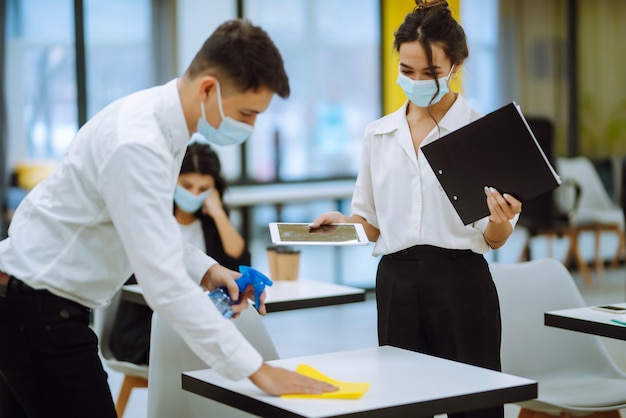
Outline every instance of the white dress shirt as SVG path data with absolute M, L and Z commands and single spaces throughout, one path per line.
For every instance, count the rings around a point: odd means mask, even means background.
M 381 231 L 372 255 L 389 254 L 417 245 L 429 245 L 450 249 L 469 249 L 478 253 L 485 253 L 490 250 L 483 237 L 483 233 L 488 223 L 487 217 L 465 227 L 452 205 L 422 152 L 415 152 L 406 116 L 407 101 L 400 109 L 368 125 L 365 132 L 360 165 L 352 201 L 352 214 L 361 216 L 370 224 Z M 482 116 L 471 108 L 459 93 L 454 103 L 436 127 L 426 137 L 420 146 L 426 145 Z
M 198 284 L 207 270 L 216 262 L 195 247 L 183 241 L 180 229 L 172 213 L 173 193 L 190 136 L 184 116 L 175 79 L 164 85 L 141 91 L 115 101 L 100 112 L 81 128 L 68 148 L 65 157 L 49 177 L 36 186 L 18 207 L 10 223 L 9 237 L 0 243 L 0 270 L 15 276 L 35 289 L 46 289 L 55 294 L 90 307 L 105 306 L 133 272 L 150 307 L 169 321 L 196 354 L 218 372 L 233 379 L 246 378 L 260 367 L 262 358 L 238 331 L 232 322 L 223 318 Z

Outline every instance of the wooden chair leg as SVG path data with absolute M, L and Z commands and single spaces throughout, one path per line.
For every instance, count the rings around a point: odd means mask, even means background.
M 144 378 L 136 376 L 125 375 L 115 406 L 118 418 L 122 418 L 132 390 L 134 388 L 148 388 L 148 380 Z
M 566 262 L 568 262 L 571 257 L 573 257 L 577 267 L 582 276 L 586 286 L 590 286 L 592 281 L 590 273 L 588 268 L 580 253 L 578 243 L 578 235 L 579 231 L 577 229 L 573 229 L 566 232 L 566 236 L 568 237 L 570 242 L 568 252 L 566 256 Z
M 619 243 L 618 244 L 618 248 L 613 259 L 611 264 L 611 268 L 614 269 L 618 266 L 619 263 L 622 258 L 626 259 L 626 252 L 625 233 L 618 227 L 614 230 L 618 236 Z
M 601 235 L 602 231 L 600 227 L 596 226 L 594 230 L 595 252 L 595 264 L 597 277 L 599 282 L 602 282 L 603 277 L 604 261 L 601 255 L 601 248 L 600 244 L 601 240 Z

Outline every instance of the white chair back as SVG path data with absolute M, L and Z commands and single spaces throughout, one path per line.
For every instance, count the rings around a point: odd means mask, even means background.
M 94 312 L 94 322 L 93 329 L 99 339 L 99 350 L 105 364 L 111 369 L 124 374 L 141 377 L 147 379 L 148 377 L 148 366 L 117 360 L 111 351 L 110 346 L 110 342 L 111 334 L 117 310 L 121 300 L 121 291 L 118 291 L 113 297 L 109 305 L 95 309 Z
M 604 224 L 608 224 L 617 223 L 623 230 L 624 226 L 624 215 L 622 209 L 614 203 L 603 184 L 597 171 L 589 159 L 581 156 L 582 157 L 564 158 L 557 158 L 557 170 L 562 179 L 573 180 L 580 186 L 580 194 L 576 209 L 572 220 L 574 224 L 588 222 L 596 222 Z
M 204 369 L 208 367 L 187 345 L 166 320 L 154 312 L 152 321 L 149 382 L 148 391 L 148 403 L 147 416 L 154 418 L 160 418 L 183 417 L 187 418 L 212 416 L 219 417 L 252 417 L 254 416 L 182 390 L 181 385 L 181 373 L 185 371 Z M 243 312 L 234 322 L 238 329 L 259 352 L 265 361 L 274 360 L 279 358 L 278 354 L 261 316 L 251 307 Z
M 490 268 L 499 295 L 502 321 L 502 344 L 501 355 L 503 372 L 533 379 L 539 382 L 539 400 L 520 404 L 530 409 L 556 414 L 560 411 L 589 412 L 620 409 L 626 406 L 626 376 L 613 361 L 599 337 L 583 333 L 544 326 L 544 311 L 584 307 L 585 303 L 569 272 L 558 260 L 546 258 L 527 262 L 512 264 L 493 263 Z

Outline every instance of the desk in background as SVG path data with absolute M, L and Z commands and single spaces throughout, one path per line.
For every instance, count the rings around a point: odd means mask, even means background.
M 240 210 L 242 214 L 242 236 L 246 242 L 250 242 L 252 238 L 251 233 L 251 221 L 250 208 L 261 205 L 276 205 L 277 215 L 276 221 L 280 221 L 280 214 L 282 205 L 290 203 L 297 203 L 321 200 L 334 200 L 337 205 L 337 210 L 341 210 L 341 200 L 352 198 L 355 180 L 330 180 L 326 181 L 248 185 L 233 185 L 228 188 L 224 197 L 224 201 L 230 208 Z
M 617 315 L 616 314 L 596 310 L 589 307 L 549 311 L 544 313 L 544 325 L 575 331 L 622 340 L 626 340 L 626 326 L 614 323 L 609 320 Z M 610 305 L 622 306 L 626 307 L 626 303 L 613 303 Z
M 275 281 L 271 287 L 266 287 L 266 297 L 265 304 L 268 313 L 290 310 L 326 306 L 365 301 L 365 292 L 363 289 L 331 283 L 325 282 L 302 279 L 291 281 Z M 139 285 L 124 285 L 122 291 L 122 299 L 135 303 L 146 304 L 142 291 Z
M 482 408 L 534 399 L 537 395 L 537 382 L 531 380 L 389 346 L 378 347 L 273 361 L 269 364 L 295 370 L 298 364 L 308 364 L 325 374 L 338 380 L 371 383 L 370 389 L 358 400 L 286 399 L 265 394 L 247 379 L 235 382 L 222 377 L 210 369 L 182 373 L 182 389 L 252 414 L 270 417 L 376 417 L 386 416 L 401 417 L 429 416 Z

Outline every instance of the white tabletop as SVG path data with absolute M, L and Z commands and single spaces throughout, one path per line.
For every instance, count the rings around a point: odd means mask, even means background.
M 343 381 L 368 382 L 372 385 L 360 400 L 299 399 L 285 399 L 265 394 L 247 379 L 235 382 L 222 377 L 211 369 L 183 372 L 182 383 L 183 389 L 247 412 L 261 416 L 282 417 L 327 417 L 348 416 L 377 417 L 384 416 L 403 417 L 425 416 L 476 409 L 533 399 L 537 396 L 537 382 L 527 379 L 389 346 L 379 347 L 273 361 L 268 363 L 294 370 L 301 363 L 310 365 L 329 377 Z
M 272 287 L 266 287 L 266 298 L 265 302 L 268 313 L 296 309 L 325 306 L 347 303 L 365 301 L 365 291 L 364 289 L 327 282 L 303 279 L 289 281 L 274 281 Z
M 612 322 L 611 318 L 618 316 L 614 313 L 605 312 L 594 309 L 590 306 L 580 308 L 568 309 L 545 312 L 544 317 L 544 321 L 545 325 L 607 337 L 623 340 L 626 340 L 626 326 Z M 626 303 L 612 303 L 611 305 L 626 307 Z
M 268 313 L 289 310 L 333 305 L 347 303 L 360 302 L 365 300 L 365 292 L 363 289 L 326 282 L 303 279 L 289 281 L 274 281 L 272 286 L 266 288 L 266 298 L 265 302 Z M 139 285 L 125 285 L 123 288 L 122 299 L 137 303 L 146 304 L 142 291 Z
M 234 185 L 228 188 L 224 197 L 224 200 L 231 208 L 252 206 L 264 204 L 276 204 L 300 202 L 324 199 L 344 199 L 351 198 L 354 190 L 355 180 L 335 180 L 331 181 L 327 181 L 300 183 L 261 184 L 257 185 L 242 186 Z

